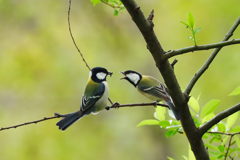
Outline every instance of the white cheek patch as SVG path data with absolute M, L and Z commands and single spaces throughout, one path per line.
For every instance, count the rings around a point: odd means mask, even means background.
M 97 72 L 96 77 L 101 80 L 105 79 L 107 74 L 102 72 L 98 73 Z
M 93 76 L 92 75 L 92 71 L 89 72 L 89 77 Z
M 126 75 L 134 84 L 137 84 L 139 82 L 140 78 L 140 76 L 139 75 L 134 73 L 131 73 Z

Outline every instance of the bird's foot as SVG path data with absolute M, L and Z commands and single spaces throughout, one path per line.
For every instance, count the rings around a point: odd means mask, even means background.
M 157 108 L 158 101 L 154 101 L 153 104 L 154 102 L 154 107 Z
M 104 108 L 107 110 L 110 110 L 108 109 L 113 108 L 118 109 L 120 104 L 117 102 L 115 102 L 112 106 L 108 106 Z
M 112 104 L 113 108 L 118 109 L 120 104 L 117 102 L 116 101 L 113 105 Z

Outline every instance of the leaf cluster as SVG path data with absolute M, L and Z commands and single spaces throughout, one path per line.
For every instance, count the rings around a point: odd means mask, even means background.
M 191 36 L 187 37 L 192 40 L 193 40 L 195 46 L 197 46 L 197 41 L 200 41 L 198 40 L 200 39 L 196 40 L 196 37 L 195 39 L 197 33 L 201 30 L 203 29 L 201 28 L 197 28 L 195 31 L 194 27 L 195 29 L 195 19 L 191 12 L 189 12 L 187 16 L 187 23 L 186 23 L 182 21 L 179 21 L 186 26 L 186 27 L 190 29 L 192 33 L 192 38 Z
M 117 16 L 121 10 L 124 10 L 125 8 L 122 2 L 120 1 L 122 0 L 91 0 L 91 2 L 92 2 L 94 6 L 99 3 L 103 3 L 113 8 L 114 10 L 114 16 Z
M 204 134 L 202 138 L 206 140 L 205 146 L 208 148 L 211 159 L 223 159 L 227 157 L 233 158 L 237 156 L 240 157 L 240 141 L 237 134 L 240 134 L 240 126 L 233 127 L 233 126 L 237 120 L 239 114 L 236 112 L 227 118 L 226 122 L 221 121 L 210 129 Z M 215 99 L 211 100 L 205 104 L 201 109 L 199 103 L 200 94 L 196 99 L 192 96 L 189 100 L 190 111 L 194 120 L 196 127 L 200 127 L 207 122 L 212 119 L 216 115 L 214 113 L 221 101 Z M 136 126 L 153 125 L 157 125 L 161 128 L 167 130 L 165 137 L 173 136 L 177 133 L 184 133 L 183 129 L 180 122 L 172 119 L 168 120 L 166 118 L 166 108 L 158 106 L 154 115 L 155 119 L 144 120 Z M 234 90 L 229 96 L 236 95 L 240 95 L 240 86 Z M 189 146 L 189 158 L 182 156 L 186 160 L 191 159 L 192 152 Z M 170 110 L 168 115 L 173 118 L 175 118 Z M 172 158 L 168 157 L 168 159 L 173 160 Z

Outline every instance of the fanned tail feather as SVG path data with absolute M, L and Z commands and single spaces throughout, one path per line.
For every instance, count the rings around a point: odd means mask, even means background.
M 181 118 L 179 111 L 178 112 L 177 108 L 175 108 L 174 104 L 170 101 L 166 101 L 166 102 L 171 110 L 172 110 L 174 115 L 176 119 L 176 120 L 180 120 Z
M 77 112 L 71 113 L 69 114 L 58 122 L 56 125 L 60 127 L 58 128 L 63 131 L 64 131 L 75 122 L 82 117 L 82 116 L 78 110 Z

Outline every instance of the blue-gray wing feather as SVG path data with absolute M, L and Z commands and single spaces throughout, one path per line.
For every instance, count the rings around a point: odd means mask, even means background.
M 88 97 L 88 98 L 84 95 L 83 94 L 81 106 L 82 111 L 85 111 L 95 104 L 102 96 L 105 90 L 105 86 L 102 82 L 99 87 L 93 92 L 92 96 Z
M 153 96 L 158 97 L 161 99 L 165 99 L 163 100 L 169 99 L 169 95 L 167 91 L 165 86 L 164 85 L 160 83 L 159 86 L 143 86 L 139 85 L 138 88 L 142 91 L 147 93 Z

